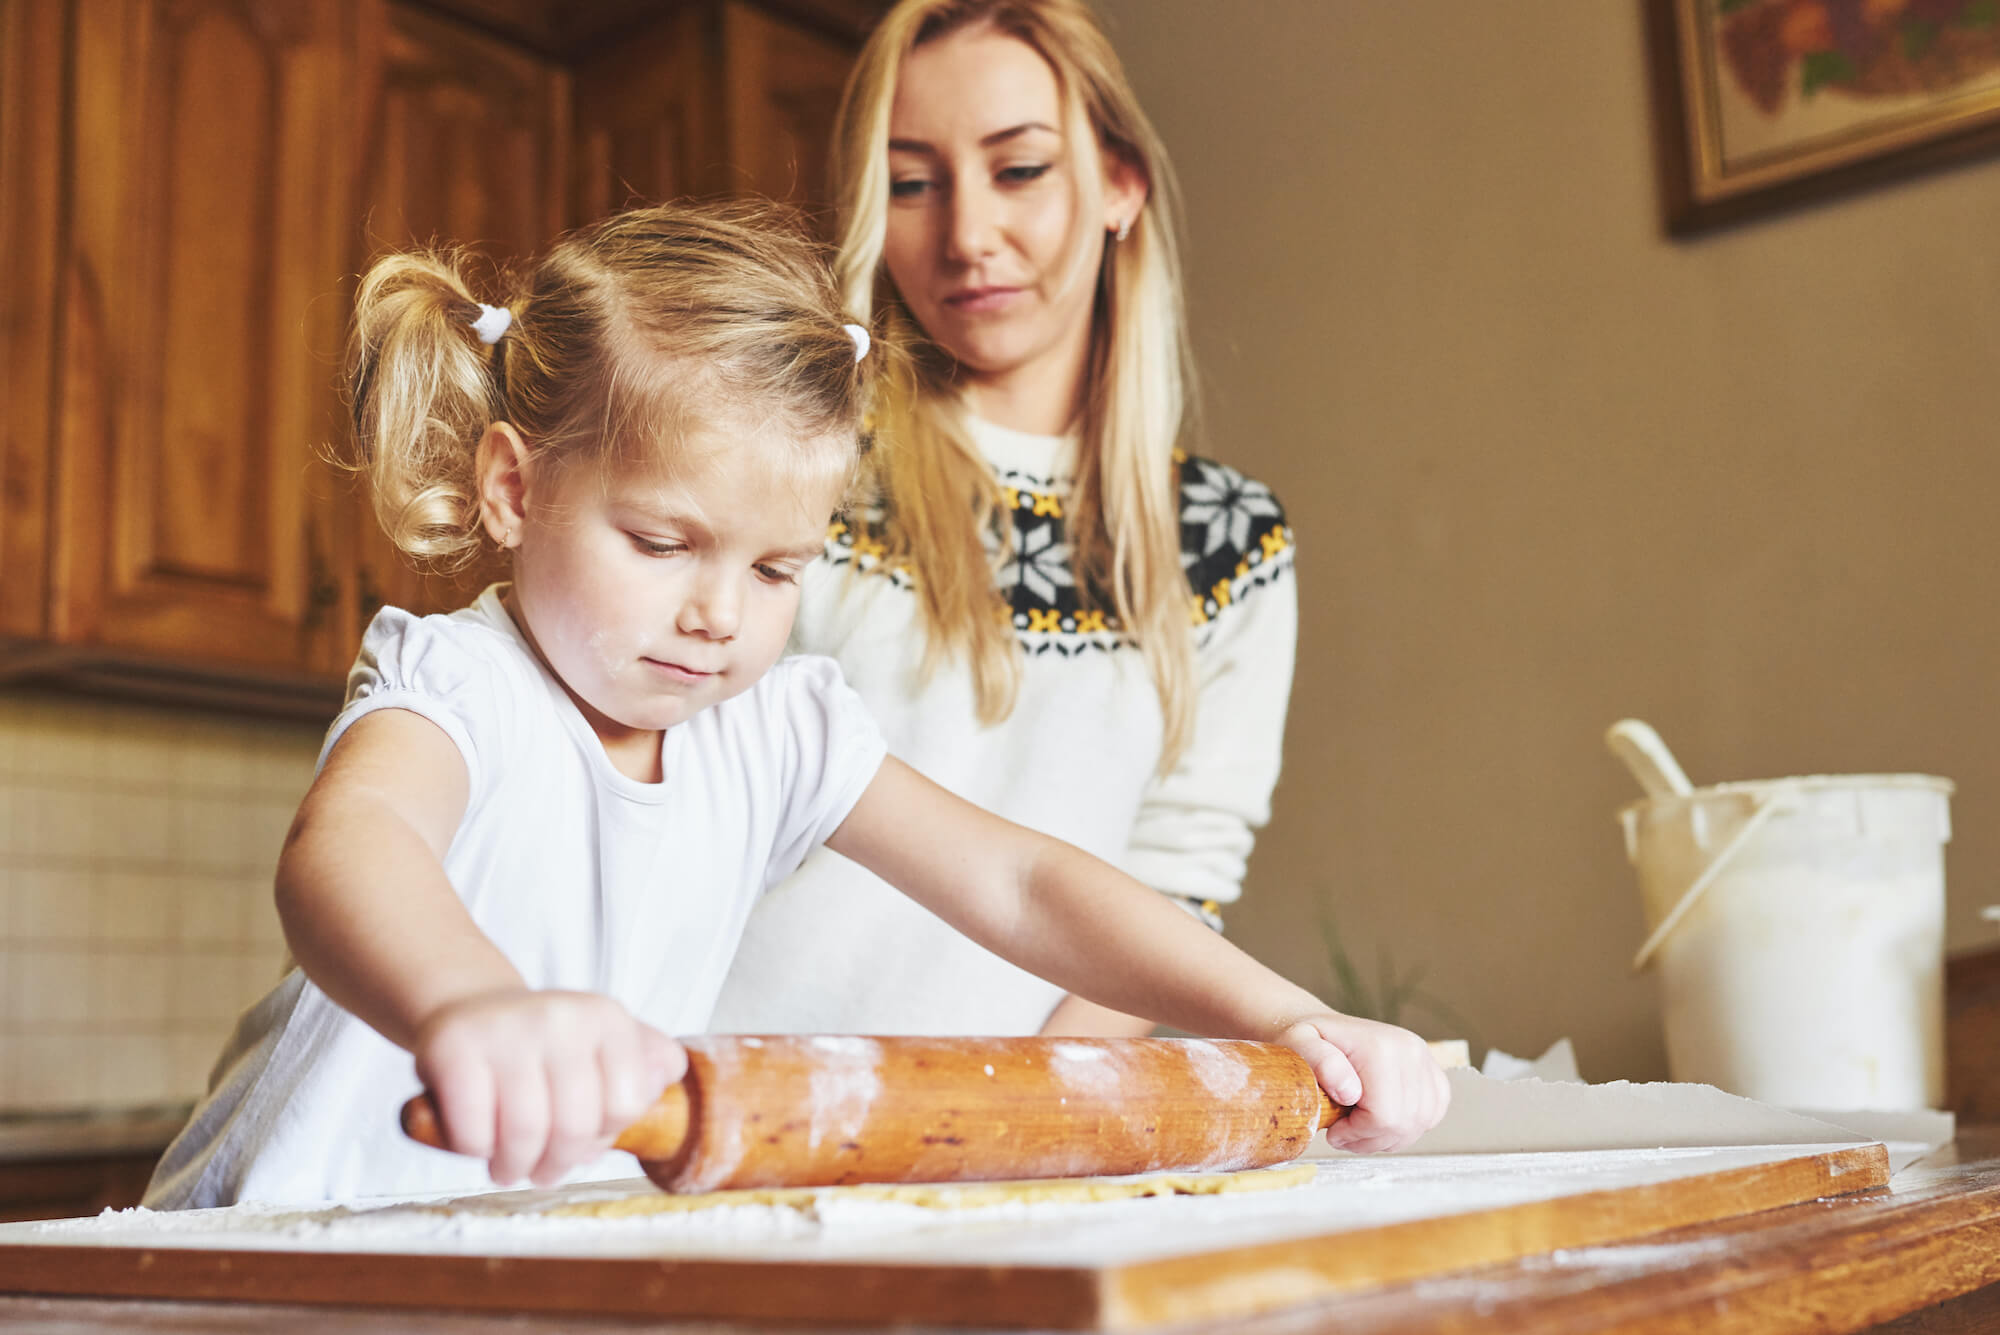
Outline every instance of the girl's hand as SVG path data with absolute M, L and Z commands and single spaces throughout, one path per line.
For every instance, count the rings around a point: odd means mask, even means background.
M 1352 1110 L 1328 1129 L 1326 1138 L 1332 1147 L 1363 1152 L 1382 1152 L 1405 1148 L 1442 1119 L 1450 1098 L 1449 1083 L 1425 1042 L 1412 1032 L 1391 1025 L 1328 1012 L 1306 1016 L 1288 1027 L 1275 1039 L 1304 1058 L 1331 1099 Z
M 606 1151 L 615 1137 L 686 1071 L 686 1054 L 674 1040 L 635 1019 L 619 1003 L 597 994 L 519 988 L 483 994 L 442 1006 L 421 1023 L 413 1047 L 418 1073 L 436 1104 L 449 1149 L 486 1160 L 494 1183 L 505 1186 L 527 1175 L 537 1186 L 551 1185 L 572 1168 Z

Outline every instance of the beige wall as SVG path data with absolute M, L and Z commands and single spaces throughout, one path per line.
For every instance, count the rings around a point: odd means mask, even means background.
M 1591 1079 L 1664 1075 L 1652 981 L 1627 972 L 1643 921 L 1612 813 L 1637 791 L 1599 742 L 1603 727 L 1626 713 L 1652 720 L 1698 782 L 1822 771 L 1928 770 L 1960 783 L 1950 867 L 1950 944 L 1959 950 L 1993 938 L 1977 915 L 2000 874 L 2000 613 L 2000 160 L 1681 243 L 1660 235 L 1637 0 L 1390 4 L 1365 0 L 1100 0 L 1137 87 L 1174 154 L 1189 201 L 1195 340 L 1209 394 L 1209 448 L 1275 486 L 1299 531 L 1303 624 L 1286 774 L 1233 934 L 1303 982 L 1324 971 L 1310 926 L 1327 899 L 1365 960 L 1383 942 L 1495 1044 L 1525 1052 L 1570 1033 Z

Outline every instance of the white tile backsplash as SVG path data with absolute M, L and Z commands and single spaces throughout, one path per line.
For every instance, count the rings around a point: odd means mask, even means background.
M 167 1038 L 168 1072 L 169 1087 L 175 1091 L 193 1090 L 198 1091 L 206 1088 L 209 1075 L 220 1053 L 222 1044 L 209 1026 L 199 1028 L 174 1030 Z
M 109 790 L 92 795 L 96 855 L 105 862 L 131 864 L 158 864 L 171 858 L 171 816 L 173 799 L 164 793 Z
M 9 1042 L 14 1051 L 14 1086 L 15 1108 L 64 1108 L 96 1104 L 97 1067 L 71 1038 L 30 1034 L 15 1037 Z
M 177 939 L 176 924 L 178 904 L 172 879 L 137 871 L 112 871 L 99 873 L 90 907 L 92 939 L 112 943 L 150 944 L 157 950 L 162 944 Z
M 166 1001 L 167 1020 L 176 1024 L 216 1026 L 235 1017 L 244 1008 L 243 955 L 236 951 L 195 950 L 180 956 L 186 966 L 173 971 Z
M 22 1033 L 75 1032 L 92 1020 L 94 976 L 99 970 L 98 959 L 80 944 L 67 947 L 47 947 L 18 956 L 14 970 L 14 1019 Z
M 4 921 L 9 940 L 23 944 L 56 942 L 75 943 L 90 940 L 92 929 L 93 875 L 87 870 L 27 864 L 7 870 L 9 910 Z
M 31 692 L 0 691 L 0 1112 L 160 1103 L 195 1097 L 239 1012 L 277 979 L 285 951 L 269 888 L 283 834 L 310 781 L 322 730 L 309 724 L 260 721 Z
M 102 729 L 93 710 L 87 707 L 75 711 L 58 709 L 26 714 L 17 736 L 16 765 L 18 772 L 47 780 L 91 780 L 99 776 L 102 749 L 98 742 Z
M 74 865 L 92 865 L 97 848 L 96 807 L 104 795 L 83 786 L 76 786 L 76 779 L 64 776 L 36 775 L 30 782 L 44 786 L 16 787 L 14 843 L 18 855 L 26 860 Z
M 119 1033 L 105 1036 L 98 1040 L 99 1059 L 95 1064 L 94 1101 L 102 1106 L 133 1106 L 160 1103 L 172 1095 L 167 1081 L 171 1065 L 171 1049 L 161 1036 L 152 1034 Z
M 92 1002 L 89 1016 L 95 1027 L 105 1031 L 158 1027 L 165 1017 L 169 958 L 159 953 L 101 953 L 91 957 Z
M 262 887 L 256 882 L 242 882 L 205 873 L 183 874 L 175 883 L 171 891 L 177 910 L 174 937 L 181 944 L 209 947 L 242 945 L 246 940 L 245 926 L 250 914 L 245 901 L 255 896 Z

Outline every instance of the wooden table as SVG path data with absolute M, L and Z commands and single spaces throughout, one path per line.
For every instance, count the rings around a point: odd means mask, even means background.
M 1867 1329 L 1902 1333 L 2000 1331 L 2000 1126 L 1965 1129 L 1955 1145 L 1904 1171 L 1888 1191 L 1814 1202 L 1619 1244 L 1547 1256 L 1227 1323 L 1227 1329 L 1261 1335 L 1305 1335 L 1320 1331 L 1371 1335 L 1516 1330 L 1582 1335 L 1616 1332 L 1676 1332 L 1838 1335 Z M 32 1330 L 39 1335 L 99 1335 L 103 1332 L 252 1332 L 307 1329 L 332 1335 L 470 1334 L 552 1335 L 556 1332 L 655 1330 L 718 1335 L 806 1328 L 556 1317 L 416 1314 L 276 1306 L 0 1297 L 0 1328 Z

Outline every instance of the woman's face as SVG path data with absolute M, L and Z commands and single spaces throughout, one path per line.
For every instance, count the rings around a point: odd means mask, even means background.
M 1085 357 L 1104 234 L 1136 216 L 1145 196 L 1134 171 L 1116 167 L 1108 173 L 1096 143 L 1069 143 L 1061 93 L 1053 69 L 1031 46 L 988 26 L 957 32 L 917 47 L 902 64 L 892 107 L 888 151 L 891 186 L 883 262 L 914 318 L 978 381 L 1046 380 L 1053 390 L 1074 396 Z M 1103 179 L 1102 216 L 1081 217 L 1084 172 Z

